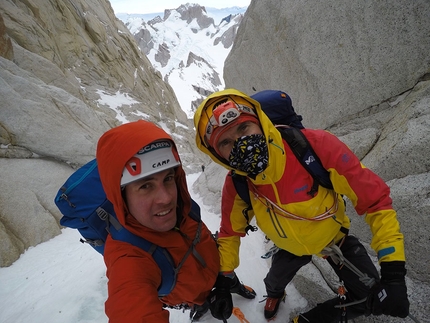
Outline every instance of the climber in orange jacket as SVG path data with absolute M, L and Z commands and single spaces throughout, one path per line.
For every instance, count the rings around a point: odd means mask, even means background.
M 280 302 L 285 298 L 285 288 L 300 268 L 310 261 L 312 255 L 322 256 L 323 249 L 332 246 L 340 247 L 344 257 L 377 282 L 372 288 L 360 282 L 358 276 L 345 266 L 341 267 L 328 258 L 329 262 L 345 284 L 349 301 L 357 301 L 367 297 L 367 301 L 348 308 L 348 319 L 365 314 L 386 315 L 407 317 L 409 309 L 405 281 L 405 265 L 404 242 L 392 203 L 389 187 L 374 173 L 363 166 L 353 152 L 335 136 L 323 130 L 301 129 L 328 172 L 334 189 L 330 189 L 319 186 L 315 194 L 308 194 L 309 188 L 313 186 L 313 178 L 300 163 L 285 140 L 261 108 L 258 102 L 240 91 L 229 89 L 210 95 L 200 105 L 195 113 L 196 143 L 199 149 L 208 155 L 216 162 L 230 171 L 226 177 L 222 193 L 222 217 L 218 242 L 220 255 L 220 270 L 211 307 L 212 314 L 221 319 L 231 315 L 231 297 L 227 288 L 231 282 L 227 276 L 239 266 L 239 254 L 240 238 L 246 235 L 245 229 L 253 217 L 263 232 L 280 250 L 272 257 L 272 266 L 264 281 L 266 286 L 267 297 L 264 314 L 267 319 L 271 319 L 276 315 Z M 371 246 L 377 252 L 381 270 L 382 280 L 363 246 L 355 237 L 348 235 L 350 224 L 342 196 L 349 197 L 358 214 L 363 214 L 373 233 Z M 334 307 L 339 299 L 334 298 L 294 318 L 292 322 L 337 322 L 339 310 Z M 246 176 L 252 207 L 247 219 L 243 213 L 248 204 L 237 194 L 232 178 L 233 173 Z M 377 298 L 379 291 L 388 297 Z
M 219 255 L 214 237 L 205 224 L 190 217 L 191 205 L 191 198 L 187 188 L 186 177 L 175 145 L 168 133 L 152 123 L 141 120 L 119 126 L 108 131 L 99 139 L 96 156 L 102 184 L 108 198 L 112 203 L 119 222 L 131 232 L 157 245 L 167 249 L 179 270 L 173 290 L 165 296 L 159 298 L 157 290 L 161 283 L 162 276 L 160 268 L 149 253 L 128 243 L 111 239 L 110 234 L 105 244 L 104 259 L 107 267 L 108 287 L 108 298 L 105 304 L 105 310 L 110 323 L 125 322 L 169 322 L 169 311 L 164 307 L 190 308 L 192 321 L 197 321 L 208 309 L 206 300 L 215 282 L 219 267 Z M 237 285 L 233 291 L 242 295 L 244 290 L 248 291 L 244 297 L 252 295 L 236 278 Z

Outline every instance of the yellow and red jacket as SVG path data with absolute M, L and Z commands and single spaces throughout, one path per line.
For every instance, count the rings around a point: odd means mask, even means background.
M 261 109 L 259 103 L 237 90 L 228 89 L 211 95 L 199 106 L 194 119 L 197 130 L 196 142 L 198 147 L 216 162 L 231 171 L 231 166 L 207 147 L 199 134 L 198 124 L 205 102 L 218 96 L 235 95 L 247 100 L 256 109 L 269 150 L 269 166 L 254 179 L 247 178 L 252 207 L 249 217 L 250 221 L 255 215 L 257 225 L 275 245 L 296 255 L 320 255 L 322 249 L 334 242 L 338 242 L 344 235 L 342 228 L 349 229 L 350 221 L 345 212 L 345 206 L 341 195 L 349 197 L 358 214 L 364 215 L 373 235 L 371 246 L 378 253 L 379 261 L 405 261 L 403 236 L 393 208 L 389 188 L 379 176 L 363 166 L 353 152 L 335 136 L 326 131 L 306 129 L 302 130 L 325 168 L 329 173 L 334 190 L 319 187 L 317 194 L 312 197 L 307 193 L 312 187 L 313 179 L 296 158 L 289 146 L 282 138 L 280 133 Z M 242 212 L 247 205 L 237 194 L 230 173 L 226 177 L 222 193 L 222 218 L 218 242 L 221 259 L 220 272 L 231 271 L 239 266 L 239 255 L 240 237 L 244 237 L 247 221 Z M 316 217 L 326 214 L 328 211 L 332 215 L 325 220 L 315 221 Z M 291 219 L 298 216 L 305 219 Z M 236 171 L 240 175 L 246 174 Z
M 206 263 L 205 268 L 194 255 L 190 254 L 179 271 L 174 289 L 166 296 L 159 299 L 157 289 L 161 283 L 161 270 L 151 256 L 146 252 L 125 242 L 114 240 L 109 236 L 105 246 L 104 259 L 107 267 L 108 287 L 108 298 L 105 304 L 105 310 L 110 323 L 123 322 L 169 322 L 169 312 L 163 308 L 163 304 L 173 306 L 183 304 L 203 304 L 214 284 L 219 270 L 219 256 L 216 244 L 208 228 L 202 222 L 200 242 L 196 244 L 195 249 Z M 159 246 L 166 248 L 173 257 L 176 267 L 187 252 L 196 235 L 198 223 L 189 216 L 191 205 L 191 200 L 186 183 L 186 176 L 181 165 L 176 169 L 175 178 L 178 189 L 178 216 L 180 220 L 175 228 L 167 232 L 156 232 L 141 225 L 129 213 L 121 195 L 120 180 L 125 164 L 139 149 L 156 140 L 163 139 L 173 140 L 165 131 L 151 123 L 141 120 L 111 129 L 100 138 L 97 149 L 97 159 L 100 176 L 103 186 L 109 200 L 113 203 L 115 211 L 120 223 L 130 231 Z

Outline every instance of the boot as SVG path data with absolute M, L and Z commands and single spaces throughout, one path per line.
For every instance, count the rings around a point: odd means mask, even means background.
M 207 301 L 201 305 L 193 304 L 195 305 L 191 308 L 190 315 L 191 322 L 198 322 L 203 315 L 208 311 L 209 307 L 209 303 Z
M 298 317 L 298 323 L 316 322 L 320 323 L 331 322 L 339 321 L 340 315 L 341 314 L 340 309 L 335 307 L 335 306 L 339 304 L 339 298 L 338 297 L 328 300 L 323 303 L 318 303 L 316 307 L 313 308 L 305 313 L 300 314 Z M 350 307 L 348 310 L 348 319 L 357 317 L 359 313 L 354 310 L 354 307 Z
M 235 293 L 245 298 L 250 299 L 254 299 L 256 295 L 256 293 L 252 288 L 241 283 L 239 281 L 237 277 L 237 276 L 232 280 L 234 281 L 230 289 L 231 294 L 232 293 Z
M 278 311 L 280 303 L 285 301 L 286 294 L 285 293 L 280 297 L 267 297 L 266 302 L 264 309 L 264 317 L 268 320 L 269 320 L 273 319 L 276 315 Z

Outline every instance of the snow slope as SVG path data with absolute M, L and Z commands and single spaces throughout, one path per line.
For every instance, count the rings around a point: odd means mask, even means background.
M 107 280 L 105 274 L 105 267 L 102 257 L 90 247 L 79 242 L 79 231 L 67 228 L 62 230 L 62 234 L 48 241 L 28 250 L 10 267 L 0 268 L 0 323 L 102 323 L 108 321 L 104 313 L 104 302 L 107 296 Z M 257 297 L 253 300 L 247 300 L 237 295 L 233 296 L 234 306 L 238 306 L 250 323 L 268 322 L 263 317 L 264 302 L 260 303 L 265 292 L 262 280 L 265 276 L 268 269 L 268 263 L 260 257 L 264 252 L 264 238 L 259 230 L 242 240 L 241 256 L 241 264 L 237 272 L 243 282 L 253 287 L 257 293 Z M 286 303 L 281 306 L 277 322 L 287 322 L 291 312 L 295 313 L 307 304 L 291 283 L 287 288 L 288 297 Z M 220 215 L 208 212 L 202 201 L 202 197 L 191 191 L 193 197 L 201 207 L 203 220 L 214 233 L 219 227 Z M 170 310 L 171 314 L 170 322 L 181 323 L 189 322 L 189 311 Z M 202 318 L 202 322 L 219 322 L 208 313 Z M 188 175 L 188 186 L 192 188 L 192 184 L 199 174 Z M 233 315 L 227 322 L 231 323 L 241 322 Z

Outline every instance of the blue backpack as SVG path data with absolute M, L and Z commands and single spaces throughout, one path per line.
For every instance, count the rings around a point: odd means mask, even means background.
M 267 115 L 274 125 L 286 125 L 290 128 L 277 128 L 281 134 L 283 138 L 288 144 L 298 160 L 313 178 L 314 182 L 308 194 L 312 196 L 316 194 L 319 185 L 333 190 L 333 188 L 328 171 L 323 167 L 321 162 L 309 142 L 300 129 L 305 129 L 302 123 L 303 117 L 296 113 L 292 105 L 292 101 L 288 94 L 282 91 L 276 90 L 263 90 L 250 97 L 259 102 L 264 113 Z M 255 231 L 256 227 L 249 225 L 248 211 L 252 209 L 246 177 L 232 172 L 232 179 L 238 195 L 249 205 L 243 212 L 248 224 L 245 230 Z
M 109 233 L 113 239 L 127 242 L 144 250 L 150 253 L 162 271 L 162 282 L 158 289 L 158 295 L 161 297 L 168 295 L 174 287 L 176 282 L 176 275 L 185 259 L 189 255 L 191 250 L 186 255 L 176 269 L 172 257 L 166 249 L 156 245 L 141 237 L 135 235 L 122 226 L 117 219 L 111 202 L 107 200 L 106 195 L 103 189 L 100 179 L 96 160 L 94 159 L 89 162 L 74 172 L 66 181 L 59 190 L 54 200 L 56 205 L 63 215 L 59 222 L 63 226 L 78 229 L 82 236 L 80 240 L 83 243 L 87 243 L 102 255 L 104 252 L 104 244 Z M 199 223 L 198 232 L 200 231 L 201 225 L 200 208 L 192 199 L 192 208 L 189 216 Z M 193 248 L 198 241 L 198 233 L 190 249 Z

